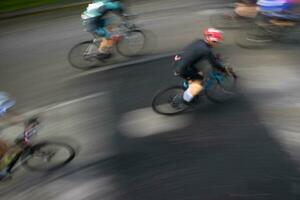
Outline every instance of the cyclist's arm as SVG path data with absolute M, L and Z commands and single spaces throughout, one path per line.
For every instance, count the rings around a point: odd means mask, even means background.
M 115 12 L 122 17 L 125 17 L 126 16 L 125 12 L 125 8 L 124 8 L 123 4 L 122 4 L 119 2 L 109 2 L 105 4 L 105 9 L 109 10 L 110 11 Z
M 215 56 L 212 51 L 209 51 L 207 55 L 207 58 L 212 67 L 219 69 L 217 70 L 225 71 L 225 67 L 222 62 L 219 61 Z

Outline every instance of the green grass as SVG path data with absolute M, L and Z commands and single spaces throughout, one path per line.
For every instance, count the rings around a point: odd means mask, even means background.
M 23 9 L 31 8 L 45 5 L 58 2 L 63 0 L 0 0 L 0 12 L 8 12 Z

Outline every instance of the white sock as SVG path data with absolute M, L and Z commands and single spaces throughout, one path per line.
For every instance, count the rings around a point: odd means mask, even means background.
M 189 89 L 188 89 L 184 92 L 183 97 L 183 99 L 187 102 L 191 102 L 194 97 L 191 93 Z

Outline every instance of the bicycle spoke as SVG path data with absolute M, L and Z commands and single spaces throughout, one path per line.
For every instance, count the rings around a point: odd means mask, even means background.
M 33 148 L 34 150 L 30 159 L 29 159 L 24 163 L 29 169 L 36 170 L 51 170 L 56 169 L 64 165 L 69 162 L 73 159 L 75 155 L 75 151 L 68 145 L 60 143 L 42 143 L 44 144 L 40 144 Z

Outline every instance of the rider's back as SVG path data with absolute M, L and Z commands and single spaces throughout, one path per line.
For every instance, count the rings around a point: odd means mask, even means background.
M 205 58 L 209 53 L 211 51 L 207 44 L 201 39 L 199 39 L 194 41 L 184 48 L 183 52 L 181 55 L 181 62 L 183 62 L 186 67 L 192 66 L 197 62 Z

